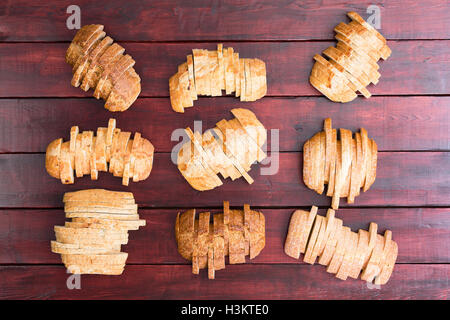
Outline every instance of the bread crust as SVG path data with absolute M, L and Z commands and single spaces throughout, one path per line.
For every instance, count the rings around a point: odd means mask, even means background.
M 187 61 L 179 66 L 177 72 L 169 78 L 169 90 L 172 109 L 176 112 L 183 113 L 185 108 L 193 105 L 193 101 L 197 100 L 199 95 L 214 96 L 222 96 L 222 89 L 227 94 L 234 94 L 242 101 L 255 101 L 265 96 L 267 92 L 266 69 L 265 63 L 259 59 L 246 59 L 240 58 L 239 54 L 232 47 L 224 48 L 222 44 L 218 44 L 216 50 L 192 49 L 192 55 L 187 55 Z M 185 97 L 189 97 L 188 102 Z
M 220 270 L 225 268 L 225 256 L 229 255 L 229 263 L 234 264 L 245 263 L 245 256 L 249 255 L 251 259 L 256 258 L 265 246 L 265 219 L 263 214 L 257 211 L 251 210 L 249 205 L 244 205 L 244 210 L 230 210 L 228 202 L 224 201 L 224 206 L 223 213 L 218 213 L 213 215 L 213 222 L 210 224 L 210 212 L 204 212 L 200 213 L 198 219 L 195 219 L 195 210 L 191 209 L 183 213 L 178 213 L 175 223 L 175 234 L 178 250 L 181 256 L 186 259 L 192 261 L 192 270 L 194 274 L 198 274 L 200 269 L 208 268 L 208 279 L 214 279 L 215 275 L 215 271 Z
M 342 197 L 347 197 L 347 203 L 354 203 L 354 199 L 360 192 L 360 187 L 366 192 L 374 182 L 376 177 L 377 157 L 377 146 L 373 139 L 369 139 L 367 131 L 362 127 L 360 133 L 356 133 L 354 139 L 351 131 L 340 128 L 340 140 L 337 140 L 337 131 L 331 127 L 331 119 L 327 118 L 324 122 L 324 131 L 318 132 L 311 138 L 305 142 L 303 150 L 303 181 L 308 188 L 312 189 L 321 194 L 324 189 L 324 184 L 328 184 L 327 196 L 332 196 L 332 208 L 336 210 L 339 205 L 339 199 Z
M 99 171 L 109 171 L 115 176 L 123 178 L 122 183 L 127 186 L 130 178 L 135 182 L 147 179 L 152 169 L 154 148 L 150 141 L 141 137 L 139 133 L 135 133 L 134 140 L 130 138 L 132 133 L 123 131 L 115 127 L 116 123 L 114 118 L 109 120 L 108 128 L 98 128 L 96 138 L 93 131 L 85 131 L 79 134 L 79 129 L 75 126 L 71 128 L 70 141 L 63 142 L 62 138 L 52 141 L 47 148 L 46 155 L 46 170 L 53 177 L 60 179 L 65 184 L 70 184 L 74 183 L 73 169 L 75 169 L 77 178 L 89 174 L 93 180 L 97 180 Z M 108 169 L 108 162 L 110 165 Z
M 128 192 L 117 192 L 101 189 L 91 189 L 65 193 L 63 200 L 67 219 L 72 217 L 72 221 L 66 221 L 64 226 L 54 226 L 56 241 L 51 241 L 51 251 L 59 254 L 69 273 L 89 274 L 118 275 L 123 272 L 128 254 L 121 251 L 121 244 L 128 244 L 128 231 L 138 229 L 146 224 L 146 220 L 140 220 L 137 211 L 137 205 L 134 201 L 133 194 Z M 70 142 L 66 142 L 67 147 Z
M 380 78 L 379 67 L 377 63 L 380 58 L 387 59 L 392 52 L 386 43 L 386 39 L 367 23 L 355 12 L 350 12 L 346 15 L 353 20 L 348 24 L 341 22 L 333 29 L 336 33 L 335 37 L 338 41 L 336 47 L 330 47 L 324 50 L 322 54 L 330 60 L 324 58 L 319 55 L 314 56 L 315 63 L 311 71 L 310 78 L 310 84 L 332 101 L 344 103 L 354 100 L 357 96 L 356 92 L 359 92 L 367 98 L 370 98 L 371 94 L 366 88 L 370 83 L 377 84 Z
M 329 208 L 326 217 L 317 215 L 317 208 L 313 206 L 310 212 L 296 210 L 291 216 L 284 248 L 285 253 L 290 257 L 298 259 L 301 253 L 305 253 L 303 261 L 309 264 L 314 264 L 318 256 L 318 263 L 327 267 L 327 272 L 336 274 L 337 279 L 345 280 L 349 277 L 355 279 L 361 276 L 361 280 L 372 282 L 376 284 L 386 284 L 392 274 L 398 254 L 398 245 L 392 238 L 392 232 L 387 229 L 383 237 L 377 233 L 377 224 L 370 222 L 369 232 L 361 229 L 353 233 L 350 228 L 343 225 L 343 221 L 335 217 L 335 211 Z
M 124 55 L 124 48 L 113 42 L 112 38 L 108 37 L 104 31 L 102 25 L 86 25 L 79 30 L 72 41 L 66 53 L 66 61 L 73 66 L 73 76 L 71 84 L 76 87 L 80 86 L 85 92 L 91 88 L 95 88 L 94 95 L 97 99 L 101 98 L 105 100 L 105 108 L 113 112 L 127 110 L 134 102 L 141 91 L 140 78 L 135 71 L 133 67 L 136 62 L 128 55 Z
M 233 180 L 243 176 L 249 184 L 253 183 L 253 179 L 246 173 L 251 169 L 251 165 L 256 162 L 260 162 L 267 156 L 260 146 L 266 142 L 266 130 L 251 111 L 243 109 L 233 109 L 232 112 L 237 118 L 228 121 L 224 119 L 218 122 L 216 127 L 206 132 L 202 135 L 187 128 L 186 131 L 190 140 L 183 145 L 178 152 L 177 161 L 177 165 L 180 172 L 190 185 L 195 189 L 201 191 L 210 190 L 223 184 L 218 176 L 219 172 L 225 179 L 229 177 Z

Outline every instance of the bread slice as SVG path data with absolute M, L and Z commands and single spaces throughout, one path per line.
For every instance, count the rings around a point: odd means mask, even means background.
M 223 214 L 213 214 L 213 226 L 214 238 L 213 242 L 214 254 L 214 270 L 220 270 L 225 268 L 225 257 L 226 253 L 225 251 L 224 230 L 225 228 L 223 220 Z
M 329 235 L 322 253 L 319 259 L 318 263 L 322 265 L 328 265 L 330 262 L 333 256 L 337 246 L 338 240 L 339 239 L 341 235 L 343 222 L 341 219 L 336 218 L 335 217 L 334 222 L 331 226 L 330 234 Z
M 330 165 L 330 170 L 328 186 L 327 191 L 327 196 L 333 196 L 335 188 L 336 175 L 337 175 L 336 169 L 337 157 L 338 157 L 337 150 L 337 133 L 336 129 L 332 129 L 331 134 L 331 138 Z
M 308 212 L 301 210 L 296 210 L 291 216 L 287 236 L 285 241 L 284 250 L 285 254 L 293 258 L 298 259 L 300 256 L 300 239 L 305 222 L 306 223 Z
M 375 284 L 378 285 L 383 285 L 387 283 L 392 274 L 393 270 L 395 266 L 395 261 L 397 260 L 398 252 L 398 246 L 396 242 L 395 241 L 391 241 L 390 243 L 390 247 L 384 264 L 380 273 L 375 279 Z
M 219 72 L 220 82 L 220 86 L 221 90 L 225 90 L 226 89 L 225 78 L 224 53 L 223 44 L 218 44 L 217 46 L 218 62 Z
M 60 179 L 60 172 L 61 154 L 62 138 L 61 138 L 53 140 L 47 147 L 46 152 L 46 159 L 45 166 L 47 171 L 52 177 Z M 72 170 L 72 174 L 73 176 L 73 172 Z
M 342 152 L 341 141 L 337 141 L 336 146 L 337 153 L 336 154 L 336 158 L 335 173 L 336 171 L 334 186 L 334 192 L 332 198 L 332 202 L 331 207 L 335 210 L 337 210 L 339 206 L 340 196 L 340 192 L 341 192 L 345 177 L 343 177 L 342 162 Z
M 310 79 L 310 83 L 317 89 L 326 95 L 331 100 L 337 102 L 347 102 L 351 101 L 357 97 L 356 93 L 349 86 L 349 81 L 342 72 L 337 69 L 329 62 L 321 56 L 316 54 L 313 59 L 316 61 L 311 72 Z
M 263 97 L 267 94 L 266 69 L 266 66 L 263 60 L 257 59 L 252 59 L 251 69 L 253 85 L 252 88 L 253 92 L 252 97 L 252 101 L 255 101 Z
M 312 206 L 310 211 L 307 216 L 306 222 L 303 227 L 301 231 L 299 243 L 300 251 L 300 253 L 305 253 L 307 248 L 308 240 L 312 227 L 317 215 L 317 210 L 319 209 L 315 206 Z
M 105 244 L 88 246 L 77 244 L 68 244 L 55 241 L 51 241 L 51 250 L 53 253 L 66 254 L 100 254 L 107 253 L 120 252 L 120 245 L 103 245 Z
M 357 279 L 362 269 L 365 257 L 365 253 L 366 253 L 369 247 L 369 234 L 366 230 L 359 229 L 358 232 L 358 241 L 355 254 L 351 268 L 349 273 L 348 276 L 354 279 Z
M 231 110 L 231 111 L 234 116 L 238 119 L 242 126 L 252 139 L 257 143 L 260 148 L 266 143 L 267 137 L 267 131 L 262 123 L 261 123 L 253 112 L 247 109 L 241 108 L 235 108 Z M 262 156 L 258 155 L 258 158 Z
M 209 60 L 208 52 L 205 50 L 197 49 L 193 49 L 194 69 L 194 77 L 196 85 L 197 95 L 210 95 L 210 81 L 208 64 Z
M 186 128 L 185 131 L 188 135 L 192 142 L 194 147 L 194 157 L 197 157 L 203 167 L 208 173 L 208 174 L 211 178 L 215 180 L 216 185 L 218 186 L 222 185 L 222 181 L 217 176 L 215 172 L 210 165 L 210 161 L 208 156 L 204 150 L 202 146 L 201 137 L 201 135 L 197 132 L 194 134 L 190 128 Z
M 252 85 L 253 81 L 251 73 L 251 67 L 250 63 L 251 59 L 244 59 L 245 81 L 245 100 L 243 101 L 252 101 L 253 93 Z
M 242 167 L 239 161 L 233 154 L 230 150 L 230 146 L 225 136 L 220 129 L 216 127 L 216 128 L 212 129 L 217 137 L 218 144 L 222 146 L 224 154 L 228 157 L 233 164 L 233 165 L 250 185 L 251 184 L 255 181 L 248 174 L 246 170 Z
M 135 101 L 139 95 L 141 91 L 140 78 L 133 68 L 129 68 L 124 74 L 115 84 L 105 103 L 105 108 L 112 112 L 123 111 L 127 110 Z
M 218 53 L 215 49 L 214 51 L 208 51 L 209 63 L 210 67 L 211 89 L 211 95 L 214 96 L 220 96 L 222 95 L 221 84 L 221 71 L 219 67 L 218 60 Z
M 314 260 L 317 256 L 321 256 L 324 250 L 329 237 L 333 231 L 335 227 L 335 211 L 331 209 L 328 209 L 326 218 L 324 222 L 324 225 L 325 229 L 323 235 L 320 240 L 321 241 L 318 241 L 314 251 L 312 257 Z
M 71 82 L 72 86 L 76 87 L 80 86 L 81 83 L 86 74 L 89 65 L 89 61 L 92 54 L 96 47 L 100 44 L 102 40 L 106 35 L 106 33 L 102 31 L 97 31 L 89 40 L 85 47 L 83 49 L 81 54 L 73 66 L 73 77 Z
M 239 172 L 233 165 L 230 159 L 223 153 L 223 149 L 217 142 L 215 138 L 211 132 L 211 129 L 204 132 L 202 139 L 202 146 L 205 151 L 207 155 L 209 160 L 209 164 L 215 173 L 215 174 L 220 173 L 224 179 L 231 177 L 233 180 L 241 176 Z
M 177 163 L 179 170 L 191 186 L 195 189 L 200 191 L 209 190 L 215 188 L 217 185 L 216 181 L 201 164 L 192 154 L 193 143 L 189 144 L 184 144 L 178 153 Z

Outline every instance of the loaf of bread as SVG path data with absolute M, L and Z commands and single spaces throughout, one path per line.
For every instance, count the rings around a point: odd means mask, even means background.
M 244 204 L 244 210 L 233 210 L 229 208 L 229 201 L 224 201 L 223 213 L 214 214 L 212 224 L 210 220 L 210 212 L 205 212 L 199 213 L 198 219 L 196 219 L 196 210 L 192 209 L 177 215 L 175 226 L 175 233 L 179 254 L 186 259 L 192 261 L 192 272 L 199 275 L 199 270 L 208 267 L 208 279 L 215 279 L 215 271 L 220 270 L 225 268 L 225 256 L 229 255 L 229 264 L 236 264 L 245 263 L 245 256 L 249 255 L 251 259 L 256 258 L 265 246 L 265 218 L 262 213 L 252 210 L 248 204 Z
M 315 62 L 310 77 L 310 83 L 318 90 L 334 102 L 347 102 L 351 101 L 357 97 L 357 91 L 368 98 L 372 95 L 366 88 L 370 83 L 377 84 L 380 78 L 379 67 L 377 63 L 380 58 L 385 60 L 391 55 L 391 49 L 387 46 L 386 39 L 360 16 L 355 12 L 349 12 L 347 15 L 351 18 L 352 22 L 348 24 L 342 23 L 335 27 L 336 37 L 338 41 L 336 47 L 331 46 L 322 52 L 329 60 L 317 54 L 314 57 Z
M 386 230 L 383 237 L 377 233 L 377 223 L 370 223 L 369 232 L 361 229 L 357 232 L 352 232 L 350 228 L 343 225 L 343 221 L 335 217 L 335 211 L 329 208 L 326 218 L 317 214 L 317 207 L 313 206 L 310 212 L 299 210 L 295 211 L 291 217 L 284 249 L 288 256 L 299 259 L 300 253 L 304 254 L 304 263 L 314 264 L 317 258 L 319 264 L 327 266 L 327 272 L 335 274 L 338 279 L 345 280 L 349 277 L 355 279 L 359 277 L 364 281 L 373 282 L 379 286 L 387 283 L 393 271 L 398 253 L 398 247 L 396 242 L 392 240 L 392 234 L 391 230 Z
M 236 118 L 228 121 L 224 119 L 218 122 L 215 128 L 204 133 L 194 132 L 189 128 L 185 129 L 190 140 L 183 145 L 179 151 L 177 161 L 179 171 L 193 188 L 200 191 L 210 190 L 223 184 L 218 175 L 220 173 L 224 179 L 229 177 L 233 180 L 243 176 L 249 184 L 253 183 L 253 179 L 247 173 L 251 168 L 252 163 L 261 161 L 267 156 L 261 148 L 265 143 L 267 138 L 267 134 L 266 130 L 256 117 L 254 113 L 247 109 L 238 108 L 230 110 Z
M 197 100 L 198 95 L 215 96 L 221 96 L 224 89 L 228 96 L 234 92 L 236 97 L 240 97 L 240 101 L 255 101 L 263 97 L 267 93 L 266 74 L 266 66 L 264 62 L 258 59 L 249 59 L 239 58 L 239 53 L 235 52 L 231 47 L 227 48 L 223 48 L 223 44 L 219 44 L 217 50 L 192 49 L 192 55 L 187 55 L 187 61 L 178 66 L 178 70 L 169 80 L 170 97 L 172 109 L 177 112 L 184 113 L 184 108 L 193 107 L 193 101 Z
M 132 193 L 126 192 L 116 192 L 99 189 L 92 189 L 73 192 L 69 192 L 64 195 L 64 200 L 66 217 L 72 220 L 65 222 L 65 226 L 54 226 L 56 241 L 51 241 L 51 252 L 61 254 L 62 261 L 70 273 L 79 274 L 90 274 L 119 275 L 123 272 L 128 254 L 121 251 L 121 244 L 128 244 L 128 230 L 137 230 L 146 224 L 146 220 L 139 220 L 136 204 Z
M 73 76 L 71 84 L 86 91 L 93 87 L 94 91 L 94 97 L 98 99 L 101 98 L 106 101 L 105 108 L 111 111 L 124 111 L 128 109 L 137 98 L 141 90 L 140 78 L 133 67 L 135 62 L 129 54 L 124 55 L 125 49 L 117 43 L 113 43 L 113 39 L 106 35 L 103 29 L 104 25 L 86 25 L 79 30 L 72 41 L 66 53 L 66 62 L 73 66 Z
M 62 137 L 53 141 L 48 145 L 46 152 L 46 170 L 53 177 L 61 180 L 63 184 L 74 184 L 74 169 L 77 177 L 82 177 L 83 175 L 90 174 L 92 180 L 97 180 L 99 171 L 109 172 L 118 177 L 122 177 L 122 185 L 128 185 L 130 177 L 135 182 L 147 179 L 152 169 L 154 148 L 150 141 L 141 137 L 140 133 L 136 132 L 131 140 L 131 132 L 122 131 L 116 127 L 116 119 L 110 119 L 107 128 L 101 127 L 98 128 L 95 136 L 93 131 L 85 131 L 80 134 L 78 126 L 72 127 L 70 133 L 70 140 L 64 143 Z
M 307 140 L 303 147 L 303 179 L 306 186 L 320 194 L 324 192 L 324 184 L 328 184 L 327 196 L 332 196 L 332 208 L 338 210 L 340 197 L 347 197 L 347 203 L 354 203 L 354 198 L 359 195 L 361 187 L 364 192 L 368 190 L 374 182 L 376 177 L 377 161 L 377 145 L 373 139 L 369 139 L 365 129 L 361 128 L 360 133 L 355 133 L 355 138 L 352 137 L 352 132 L 346 129 L 340 129 L 340 140 L 337 139 L 337 130 L 332 128 L 331 118 L 327 118 L 324 123 L 324 130 L 315 134 L 311 139 Z

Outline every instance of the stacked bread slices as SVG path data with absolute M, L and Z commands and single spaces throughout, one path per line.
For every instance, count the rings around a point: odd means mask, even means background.
M 179 151 L 177 160 L 178 168 L 184 177 L 193 188 L 200 191 L 210 190 L 223 184 L 218 175 L 220 173 L 224 179 L 229 177 L 233 180 L 243 176 L 249 184 L 253 183 L 253 179 L 246 173 L 251 169 L 251 165 L 257 161 L 260 162 L 266 158 L 266 154 L 261 148 L 265 143 L 267 138 L 267 134 L 266 130 L 256 117 L 254 113 L 247 109 L 238 108 L 230 110 L 236 118 L 228 121 L 224 119 L 218 122 L 215 128 L 204 133 L 194 132 L 189 128 L 185 130 L 190 140 L 181 146 Z
M 371 223 L 368 231 L 360 229 L 357 233 L 352 231 L 349 227 L 343 226 L 343 221 L 335 217 L 335 211 L 329 208 L 326 218 L 317 214 L 317 207 L 313 206 L 310 212 L 299 210 L 295 211 L 291 217 L 284 249 L 288 256 L 299 259 L 300 253 L 304 254 L 304 263 L 314 264 L 317 258 L 319 264 L 327 266 L 327 272 L 335 274 L 338 279 L 345 280 L 349 277 L 355 279 L 360 276 L 362 280 L 382 285 L 387 283 L 393 271 L 398 253 L 398 247 L 396 242 L 392 240 L 392 234 L 391 230 L 386 230 L 383 237 L 377 233 L 377 224 Z
M 64 195 L 64 200 L 66 217 L 72 220 L 65 222 L 65 226 L 54 226 L 56 241 L 51 242 L 51 252 L 61 254 L 62 260 L 69 272 L 77 274 L 92 274 L 119 275 L 123 272 L 128 254 L 121 251 L 121 244 L 128 244 L 128 230 L 138 230 L 140 226 L 145 226 L 146 220 L 140 220 L 137 211 L 137 205 L 134 200 L 133 194 L 128 192 L 116 192 L 99 189 L 92 189 L 73 192 L 69 192 Z
M 265 95 L 267 90 L 266 77 L 266 67 L 264 62 L 258 59 L 249 59 L 239 58 L 239 53 L 235 52 L 231 47 L 227 48 L 223 48 L 223 44 L 219 44 L 217 50 L 192 49 L 192 55 L 187 55 L 187 61 L 178 67 L 178 72 L 173 75 L 169 80 L 170 98 L 172 107 L 174 111 L 184 113 L 184 108 L 193 107 L 193 101 L 198 100 L 198 95 L 215 96 L 221 96 L 224 89 L 227 95 L 235 92 L 235 96 L 240 98 L 241 101 L 255 101 L 261 98 Z
M 381 57 L 384 61 L 391 55 L 391 50 L 387 45 L 386 40 L 382 35 L 355 12 L 349 12 L 347 15 L 351 18 L 352 22 L 348 24 L 342 23 L 335 27 L 336 37 L 338 41 L 336 47 L 329 47 L 323 53 L 329 60 L 317 54 L 314 57 L 315 62 L 310 77 L 310 83 L 331 100 L 335 102 L 347 102 L 351 101 L 357 97 L 358 91 L 368 99 L 371 95 L 366 88 L 370 83 L 377 84 L 380 78 L 379 67 L 377 63 Z
M 91 88 L 95 89 L 94 93 L 94 97 L 98 99 L 101 98 L 106 101 L 105 108 L 111 111 L 124 111 L 130 107 L 136 99 L 141 91 L 140 78 L 133 67 L 135 62 L 130 55 L 124 53 L 125 49 L 117 43 L 113 43 L 113 39 L 107 36 L 103 29 L 104 25 L 86 25 L 79 30 L 72 41 L 66 53 L 66 61 L 73 66 L 73 77 L 71 83 L 74 87 L 79 87 L 85 91 L 87 91 Z
M 150 141 L 141 137 L 140 133 L 136 132 L 131 140 L 131 132 L 122 131 L 116 127 L 116 119 L 110 119 L 107 128 L 101 127 L 98 128 L 95 136 L 93 131 L 85 131 L 80 133 L 78 126 L 72 127 L 70 133 L 70 140 L 64 143 L 62 137 L 53 141 L 48 145 L 46 152 L 46 167 L 47 171 L 51 176 L 61 180 L 63 184 L 74 184 L 74 169 L 76 177 L 82 177 L 83 175 L 90 174 L 92 180 L 97 180 L 99 171 L 109 172 L 118 177 L 122 177 L 122 185 L 128 185 L 130 179 L 136 182 L 147 179 L 152 169 L 154 148 Z
M 324 192 L 324 184 L 328 184 L 327 196 L 332 196 L 332 208 L 338 210 L 340 197 L 347 197 L 347 203 L 354 203 L 354 198 L 360 194 L 360 187 L 364 192 L 368 190 L 374 182 L 376 177 L 377 161 L 377 145 L 373 139 L 369 139 L 365 129 L 361 128 L 360 133 L 356 133 L 353 139 L 352 132 L 346 129 L 340 129 L 340 140 L 337 139 L 337 130 L 332 128 L 331 118 L 327 118 L 324 123 L 324 131 L 318 132 L 310 139 L 305 142 L 303 149 L 303 179 L 306 186 L 320 194 Z
M 208 267 L 208 279 L 215 279 L 215 271 L 220 270 L 225 268 L 225 256 L 229 256 L 229 264 L 236 264 L 245 263 L 245 258 L 248 254 L 251 259 L 255 258 L 265 246 L 265 218 L 262 213 L 252 210 L 248 204 L 244 204 L 244 210 L 230 210 L 228 201 L 224 201 L 224 206 L 223 213 L 213 214 L 213 223 L 210 222 L 210 212 L 204 212 L 200 213 L 196 221 L 196 210 L 192 209 L 177 215 L 175 227 L 175 233 L 179 254 L 186 259 L 192 261 L 192 272 L 199 275 L 199 270 Z

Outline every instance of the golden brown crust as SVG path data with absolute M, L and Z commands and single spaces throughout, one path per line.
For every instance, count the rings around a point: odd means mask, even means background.
M 192 261 L 192 269 L 194 274 L 198 274 L 200 269 L 208 267 L 208 278 L 214 279 L 215 271 L 220 270 L 225 268 L 225 256 L 228 255 L 230 264 L 245 263 L 245 256 L 249 255 L 251 259 L 255 258 L 265 246 L 265 219 L 262 213 L 252 210 L 248 205 L 244 205 L 244 210 L 229 210 L 229 203 L 225 201 L 223 213 L 213 214 L 213 223 L 210 223 L 210 213 L 206 212 L 200 213 L 197 221 L 195 218 L 195 210 L 193 209 L 177 215 L 175 226 L 175 235 L 179 252 L 182 257 Z
M 128 254 L 120 251 L 122 244 L 128 243 L 128 230 L 136 230 L 141 226 L 145 226 L 146 220 L 140 220 L 137 211 L 137 206 L 134 202 L 133 194 L 126 192 L 116 192 L 100 189 L 91 189 L 65 193 L 63 200 L 67 219 L 72 217 L 72 221 L 67 221 L 64 226 L 54 226 L 56 241 L 51 241 L 51 248 L 52 252 L 61 254 L 62 261 L 70 273 L 89 274 L 118 275 L 123 272 Z M 65 146 L 68 148 L 69 142 L 65 142 Z
M 103 30 L 104 26 L 102 25 L 86 25 L 77 31 L 77 32 L 68 49 L 66 53 L 66 62 L 72 65 L 77 61 L 80 56 L 85 45 L 96 32 Z
M 377 63 L 380 58 L 387 59 L 392 52 L 387 45 L 385 38 L 366 22 L 356 12 L 349 12 L 347 15 L 353 20 L 350 24 L 340 23 L 334 29 L 338 43 L 336 47 L 330 47 L 323 51 L 324 56 L 330 58 L 328 60 L 318 55 L 313 56 L 316 61 L 311 71 L 310 80 L 311 85 L 321 92 L 332 101 L 345 103 L 351 101 L 357 97 L 356 91 L 358 91 L 367 98 L 371 96 L 370 92 L 365 87 L 371 83 L 377 84 L 380 77 L 378 70 L 379 67 Z
M 335 218 L 333 210 L 329 209 L 326 217 L 316 216 L 317 208 L 313 207 L 310 213 L 298 210 L 293 213 L 291 217 L 284 249 L 288 256 L 298 259 L 301 253 L 305 253 L 303 261 L 313 265 L 319 255 L 319 264 L 327 266 L 327 272 L 336 274 L 337 279 L 345 280 L 349 277 L 356 279 L 360 275 L 362 280 L 379 284 L 386 284 L 391 276 L 398 254 L 398 247 L 396 242 L 392 240 L 392 232 L 387 229 L 383 237 L 377 233 L 377 224 L 370 222 L 369 231 L 360 229 L 358 233 L 352 232 L 350 228 L 343 226 L 342 220 Z
M 144 138 L 141 138 L 139 133 L 136 133 L 133 140 L 130 132 L 121 132 L 120 129 L 115 128 L 115 119 L 110 119 L 108 128 L 98 128 L 96 138 L 93 131 L 85 131 L 80 134 L 77 126 L 71 127 L 70 141 L 62 143 L 62 138 L 54 140 L 47 148 L 46 157 L 46 170 L 52 176 L 59 179 L 65 184 L 69 184 L 74 183 L 73 170 L 75 169 L 77 178 L 89 174 L 94 181 L 98 176 L 98 171 L 108 171 L 108 161 L 110 164 L 109 171 L 118 177 L 123 177 L 123 184 L 127 185 L 130 178 L 135 182 L 147 179 L 152 169 L 154 148 L 150 141 Z
M 100 97 L 106 101 L 105 108 L 111 111 L 126 111 L 136 99 L 141 91 L 140 78 L 135 71 L 133 67 L 135 62 L 129 55 L 124 55 L 124 48 L 117 44 L 109 37 L 105 37 L 105 33 L 102 25 L 86 25 L 79 30 L 72 41 L 66 53 L 66 61 L 73 66 L 73 74 L 72 85 L 76 87 L 81 84 L 81 88 L 86 91 L 90 88 L 95 88 L 94 95 L 97 99 Z
M 327 196 L 332 196 L 332 208 L 336 210 L 339 205 L 339 199 L 342 197 L 347 197 L 347 202 L 352 204 L 363 186 L 366 192 L 374 182 L 376 177 L 377 155 L 377 146 L 374 140 L 368 138 L 366 129 L 362 128 L 360 133 L 356 133 L 353 139 L 351 131 L 344 129 L 340 129 L 340 140 L 337 140 L 337 134 L 336 129 L 332 129 L 331 123 L 331 119 L 325 119 L 324 124 L 324 131 L 316 133 L 313 137 L 305 142 L 303 152 L 303 181 L 308 188 L 312 189 L 321 194 L 324 189 L 324 184 L 328 184 Z
M 221 96 L 224 89 L 227 95 L 235 92 L 235 96 L 240 98 L 241 101 L 254 101 L 263 97 L 267 94 L 266 66 L 264 62 L 259 59 L 244 59 L 240 58 L 238 53 L 231 48 L 223 48 L 223 44 L 218 44 L 217 50 L 192 49 L 192 55 L 187 55 L 187 61 L 178 67 L 178 72 L 173 75 L 169 80 L 169 90 L 172 109 L 176 112 L 183 113 L 186 107 L 192 106 L 193 101 L 197 100 L 198 95 L 217 96 Z M 190 97 L 188 104 L 183 97 Z M 182 75 L 186 74 L 186 82 Z M 187 64 L 187 69 L 183 66 Z

